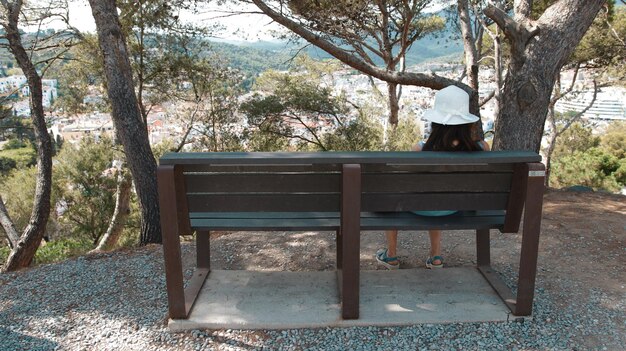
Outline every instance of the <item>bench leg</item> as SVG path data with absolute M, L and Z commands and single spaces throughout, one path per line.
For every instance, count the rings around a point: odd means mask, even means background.
M 534 293 L 537 264 L 540 231 L 541 221 L 544 186 L 544 166 L 539 163 L 529 165 L 529 174 L 526 195 L 522 237 L 522 242 L 519 273 L 518 288 L 516 302 L 516 306 L 514 314 L 520 316 L 526 316 L 531 315 Z
M 515 297 L 510 289 L 498 275 L 497 272 L 492 269 L 490 259 L 490 231 L 488 230 L 476 230 L 477 263 L 477 269 L 483 276 L 496 292 L 507 306 L 514 314 L 515 311 Z
M 178 210 L 176 206 L 176 190 L 174 184 L 176 184 L 176 171 L 174 166 L 158 166 L 157 175 L 160 209 L 160 221 L 162 234 L 165 269 L 169 314 L 170 318 L 176 319 L 187 318 L 187 312 L 185 306 L 185 297 L 184 292 L 180 240 L 180 232 L 178 214 Z
M 517 282 L 517 295 L 514 295 L 510 288 L 504 282 L 493 269 L 490 264 L 484 264 L 484 257 L 481 265 L 481 258 L 478 259 L 478 270 L 485 278 L 515 316 L 530 316 L 532 312 L 535 287 L 535 275 L 537 271 L 537 252 L 539 241 L 539 231 L 533 231 L 532 228 L 526 228 L 526 223 L 524 223 L 524 230 L 522 236 L 522 250 L 520 259 L 519 278 Z
M 210 235 L 209 231 L 196 231 L 196 258 L 197 266 L 192 275 L 184 292 L 185 306 L 185 312 L 187 317 L 191 313 L 191 309 L 197 298 L 210 272 Z
M 361 172 L 360 165 L 356 164 L 344 164 L 342 172 L 341 213 L 341 217 L 339 241 L 341 241 L 338 256 L 341 255 L 341 269 L 339 270 L 340 282 L 339 280 L 342 309 L 342 319 L 358 319 L 359 315 L 360 261 L 360 228 Z
M 340 271 L 343 267 L 342 262 L 343 264 L 343 242 L 340 230 L 336 230 L 336 267 L 337 271 Z
M 476 237 L 477 259 L 477 266 L 490 266 L 490 231 L 487 229 L 483 229 L 481 230 L 476 230 Z
M 197 268 L 203 268 L 210 269 L 210 231 L 196 231 L 196 248 L 197 256 L 196 254 L 197 262 Z
M 168 298 L 169 314 L 170 318 L 175 319 L 181 319 L 187 317 L 185 306 L 185 302 L 183 282 L 183 276 L 180 243 L 180 237 L 175 233 L 168 233 L 164 230 L 162 231 L 166 281 L 166 285 Z
M 359 315 L 359 290 L 360 278 L 359 280 L 360 266 L 359 252 L 360 240 L 359 233 L 349 229 L 341 232 L 340 239 L 344 241 L 342 246 L 341 254 L 343 258 L 340 264 L 342 268 L 338 270 L 339 287 L 341 299 L 342 313 L 342 319 L 358 319 Z

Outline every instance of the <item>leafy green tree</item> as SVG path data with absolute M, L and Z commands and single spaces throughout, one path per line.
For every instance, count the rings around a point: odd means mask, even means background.
M 51 0 L 43 6 L 35 2 L 13 1 L 1 1 L 2 13 L 0 24 L 3 30 L 1 34 L 0 46 L 8 48 L 25 76 L 28 83 L 32 126 L 34 131 L 37 154 L 37 172 L 31 217 L 18 242 L 12 249 L 3 270 L 10 271 L 29 266 L 45 233 L 51 210 L 52 172 L 52 147 L 47 128 L 43 104 L 43 93 L 42 78 L 50 64 L 63 55 L 79 36 L 74 28 L 69 25 L 67 2 Z M 32 38 L 25 35 L 24 28 L 31 27 L 41 28 L 47 24 L 59 19 L 68 25 L 67 30 L 38 31 Z M 13 227 L 7 217 L 3 215 L 3 227 Z
M 37 170 L 35 166 L 29 167 L 19 167 L 14 170 L 7 176 L 0 180 L 0 196 L 4 199 L 6 208 L 10 216 L 17 231 L 20 231 L 27 226 L 30 220 L 35 193 L 35 187 L 37 180 Z M 47 236 L 51 236 L 55 234 L 55 228 L 58 227 L 54 211 L 52 211 L 50 219 L 47 223 L 45 232 Z M 59 193 L 59 188 L 57 183 L 54 181 L 51 189 L 51 205 L 54 209 Z M 0 231 L 4 231 L 0 225 Z
M 7 174 L 12 170 L 16 168 L 17 164 L 17 163 L 14 159 L 2 156 L 0 156 L 0 176 L 6 175 Z
M 580 123 L 575 123 L 558 139 L 554 154 L 554 161 L 552 169 L 551 185 L 557 187 L 565 187 L 575 185 L 583 185 L 598 189 L 616 192 L 626 185 L 626 158 L 623 157 L 624 138 L 621 134 L 623 123 L 616 123 L 609 127 L 604 135 L 600 137 L 593 135 L 591 128 L 585 127 Z
M 70 49 L 67 59 L 61 62 L 52 74 L 58 79 L 59 89 L 59 96 L 53 107 L 69 115 L 75 115 L 95 110 L 108 110 L 107 104 L 86 104 L 84 101 L 92 89 L 100 94 L 99 87 L 103 86 L 103 64 L 102 60 L 99 56 L 99 50 L 97 38 L 94 34 L 85 34 L 84 38 L 81 42 Z
M 620 159 L 626 158 L 626 121 L 613 121 L 607 128 L 602 135 L 600 143 L 601 147 Z
M 244 90 L 244 76 L 240 71 L 230 68 L 222 58 L 212 53 L 210 46 L 205 42 L 192 38 L 178 40 L 182 52 L 172 55 L 172 86 L 177 87 L 169 92 L 169 98 L 179 103 L 175 116 L 185 128 L 182 138 L 172 150 L 179 151 L 187 144 L 192 144 L 192 148 L 207 151 L 236 151 L 242 149 L 241 130 L 241 119 L 237 111 L 239 104 L 239 99 Z
M 2 136 L 2 139 L 8 140 L 15 139 L 18 141 L 23 142 L 29 141 L 34 144 L 35 140 L 35 137 L 31 122 L 15 116 L 8 116 L 5 118 L 0 120 L 0 132 Z M 6 144 L 3 149 L 7 149 Z
M 427 13 L 423 10 L 431 2 L 422 0 L 398 1 L 378 1 L 374 2 L 361 0 L 312 1 L 253 0 L 252 2 L 264 13 L 314 45 L 318 46 L 345 63 L 363 72 L 376 72 L 375 76 L 379 79 L 383 75 L 396 79 L 386 79 L 388 89 L 389 123 L 395 126 L 398 122 L 399 102 L 402 93 L 398 83 L 399 73 L 406 73 L 405 58 L 407 52 L 417 40 L 431 33 L 437 32 L 445 27 L 445 21 L 440 17 Z M 430 84 L 437 78 L 433 74 Z M 399 84 L 409 83 L 406 81 Z
M 622 7 L 614 7 L 614 1 L 607 1 L 606 5 L 598 14 L 592 25 L 576 48 L 570 60 L 572 62 L 576 62 L 584 63 L 585 68 L 592 69 L 597 72 L 598 76 L 607 81 L 613 84 L 626 80 L 626 8 Z
M 408 151 L 412 150 L 412 147 L 418 143 L 422 134 L 416 122 L 416 116 L 410 116 L 406 118 L 401 118 L 397 127 L 392 129 L 387 138 L 387 142 L 385 144 L 384 149 L 390 151 Z
M 558 187 L 565 187 L 575 185 L 582 185 L 591 187 L 595 189 L 602 189 L 614 192 L 618 191 L 625 185 L 623 176 L 624 162 L 613 155 L 598 147 L 594 147 L 585 151 L 574 151 L 573 153 L 564 155 L 557 159 L 555 159 L 553 171 L 554 184 Z
M 95 246 L 100 238 L 106 231 L 115 206 L 116 178 L 111 170 L 113 160 L 117 157 L 113 141 L 107 138 L 102 138 L 98 141 L 87 136 L 76 146 L 69 144 L 62 149 L 58 157 L 58 162 L 55 166 L 56 177 L 62 190 L 61 200 L 64 210 L 60 218 L 61 222 L 67 225 L 75 236 L 90 239 Z
M 185 56 L 184 49 L 180 50 L 189 39 L 201 37 L 208 35 L 209 31 L 205 28 L 189 23 L 185 23 L 180 15 L 180 10 L 194 10 L 197 0 L 176 0 L 172 1 L 158 0 L 122 0 L 115 2 L 120 11 L 119 19 L 125 36 L 128 42 L 129 56 L 136 86 L 138 103 L 145 124 L 152 106 L 168 98 L 172 92 L 172 84 L 177 77 L 171 73 L 177 71 L 177 67 L 171 64 L 178 62 L 177 55 Z
M 337 151 L 377 151 L 381 150 L 383 143 L 383 130 L 381 124 L 366 115 L 360 115 L 358 118 L 351 121 L 338 127 L 335 131 L 327 133 L 324 137 L 326 146 L 328 150 Z
M 25 168 L 33 166 L 36 164 L 37 153 L 33 145 L 29 142 L 22 142 L 16 139 L 12 139 L 10 142 L 5 145 L 5 149 L 0 152 L 0 156 L 8 158 L 14 160 L 16 164 L 16 168 Z
M 247 118 L 249 125 L 257 128 L 266 134 L 273 134 L 291 139 L 294 144 L 302 142 L 320 150 L 328 150 L 329 146 L 324 141 L 323 135 L 327 132 L 339 128 L 345 128 L 349 120 L 347 102 L 343 95 L 335 96 L 327 81 L 332 79 L 332 69 L 336 66 L 331 63 L 315 62 L 307 57 L 298 57 L 288 72 L 269 71 L 257 80 L 254 93 L 251 98 L 241 104 L 240 109 Z
M 156 164 L 149 143 L 147 132 L 148 127 L 147 118 L 151 109 L 155 104 L 167 101 L 176 101 L 179 88 L 186 79 L 180 75 L 188 71 L 187 67 L 181 67 L 188 55 L 185 44 L 192 38 L 201 36 L 206 33 L 203 29 L 183 23 L 183 19 L 180 15 L 180 9 L 193 10 L 197 1 L 191 0 L 162 1 L 164 0 L 118 1 L 109 0 L 101 1 L 89 0 L 96 23 L 100 47 L 104 58 L 104 71 L 107 78 L 107 90 L 112 108 L 112 115 L 119 139 L 124 147 L 127 160 L 142 209 L 141 244 L 160 243 L 162 239 L 160 230 L 156 183 Z
M 18 139 L 10 139 L 7 143 L 3 145 L 3 150 L 11 150 L 23 148 L 27 147 L 30 145 L 28 143 L 22 140 Z
M 247 151 L 267 152 L 282 151 L 286 151 L 290 150 L 290 139 L 286 137 L 268 132 L 258 129 L 249 129 L 244 132 L 244 138 L 247 143 L 245 147 Z
M 557 143 L 554 153 L 554 157 L 557 158 L 565 156 L 570 156 L 577 152 L 584 152 L 592 148 L 597 147 L 600 143 L 600 138 L 593 135 L 593 131 L 591 127 L 585 127 L 582 123 L 578 122 L 573 124 L 568 130 L 563 133 Z

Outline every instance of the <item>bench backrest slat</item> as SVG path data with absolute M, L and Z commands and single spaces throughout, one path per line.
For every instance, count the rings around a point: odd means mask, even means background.
M 453 164 L 420 164 L 416 165 L 406 164 L 362 164 L 362 173 L 375 172 L 394 172 L 431 173 L 454 172 L 504 172 L 509 173 L 513 171 L 513 165 L 516 163 L 505 163 L 485 164 L 485 163 L 461 165 Z
M 424 193 L 406 194 L 408 193 L 396 194 L 391 193 L 379 194 L 370 193 L 362 195 L 362 211 L 375 212 L 421 211 L 438 210 L 502 210 L 506 209 L 508 198 L 508 193 L 460 193 Z
M 498 192 L 509 192 L 511 187 L 511 177 L 512 173 L 493 173 L 465 172 L 463 173 L 429 173 L 425 174 L 415 173 L 364 173 L 362 176 L 362 188 L 364 193 L 389 192 Z
M 246 194 L 238 193 L 232 194 L 220 193 L 216 193 L 209 196 L 205 194 L 187 194 L 190 212 L 320 212 L 339 211 L 340 196 L 339 193 L 284 193 Z
M 385 168 L 378 165 L 376 171 L 365 171 L 362 175 L 362 210 L 380 212 L 443 210 L 506 210 L 509 202 L 514 164 L 500 164 L 495 166 L 490 164 L 475 164 L 473 165 L 431 165 L 427 167 L 423 166 L 391 165 Z
M 319 173 L 261 172 L 256 172 L 234 173 L 226 172 L 228 173 L 196 173 L 186 174 L 187 188 L 187 193 L 213 193 L 218 192 L 241 193 L 256 193 L 325 192 L 331 192 L 338 193 L 340 190 L 340 179 L 341 175 L 338 173 Z
M 188 204 L 190 212 L 320 212 L 339 211 L 340 205 L 341 177 L 340 166 L 334 165 L 325 165 L 323 172 L 318 165 L 257 165 L 202 166 L 203 172 L 198 172 L 199 167 L 195 167 L 193 172 L 188 171 L 191 167 L 185 166 L 185 178 Z
M 295 164 L 291 165 L 275 164 L 226 164 L 222 165 L 218 164 L 187 164 L 183 166 L 186 173 L 191 173 L 195 172 L 202 173 L 209 173 L 214 172 L 225 173 L 229 172 L 232 173 L 265 172 L 269 170 L 273 172 L 338 172 L 342 169 L 340 164 Z

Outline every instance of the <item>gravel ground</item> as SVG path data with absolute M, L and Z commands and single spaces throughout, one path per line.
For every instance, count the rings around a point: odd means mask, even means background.
M 0 274 L 0 350 L 274 350 L 622 350 L 626 350 L 626 254 L 626 215 L 622 197 L 597 194 L 550 193 L 546 196 L 538 277 L 533 319 L 519 322 L 454 324 L 383 328 L 369 327 L 280 330 L 276 331 L 208 330 L 174 334 L 166 329 L 166 299 L 161 247 L 156 246 L 81 257 L 61 263 L 41 266 L 15 273 Z M 332 233 L 277 233 L 252 237 L 238 232 L 216 236 L 212 244 L 214 268 L 247 269 L 315 270 L 333 269 L 333 240 Z M 492 253 L 495 268 L 510 285 L 516 280 L 515 254 L 519 251 L 519 235 L 493 234 Z M 446 259 L 450 266 L 471 265 L 473 257 L 473 238 L 469 235 L 449 235 L 444 238 Z M 418 266 L 427 250 L 426 236 L 422 233 L 402 233 L 400 254 L 404 268 Z M 382 242 L 382 233 L 364 233 L 362 243 L 362 269 L 377 269 L 371 255 Z M 188 243 L 183 246 L 187 268 L 193 261 L 193 245 Z M 586 211 L 596 211 L 594 221 L 579 216 Z

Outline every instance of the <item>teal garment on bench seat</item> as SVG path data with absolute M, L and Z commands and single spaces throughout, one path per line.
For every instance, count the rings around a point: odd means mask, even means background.
M 453 214 L 458 212 L 459 211 L 451 210 L 441 210 L 439 211 L 411 211 L 412 213 L 423 216 L 445 216 Z

